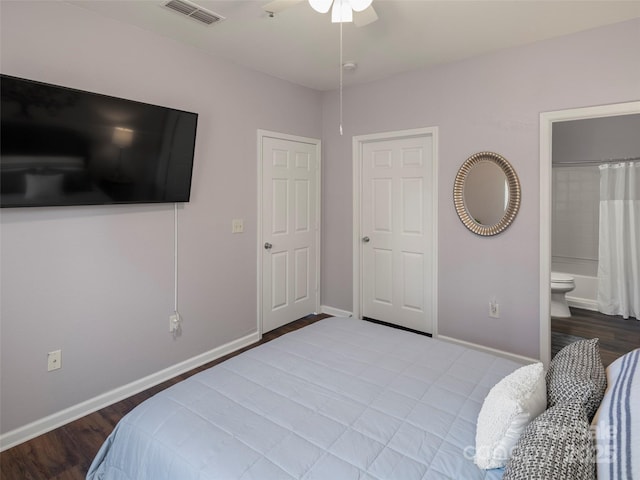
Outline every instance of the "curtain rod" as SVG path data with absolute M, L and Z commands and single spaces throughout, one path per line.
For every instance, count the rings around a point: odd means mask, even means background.
M 617 158 L 597 160 L 590 160 L 570 162 L 564 162 L 552 163 L 552 167 L 574 166 L 589 165 L 597 165 L 605 163 L 615 163 L 633 161 L 640 160 L 640 155 L 635 157 Z

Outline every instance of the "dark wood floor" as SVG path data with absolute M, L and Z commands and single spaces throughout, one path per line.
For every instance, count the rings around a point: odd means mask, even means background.
M 240 351 L 221 358 L 75 421 L 46 434 L 0 453 L 0 480 L 83 480 L 91 462 L 101 445 L 120 419 L 137 405 L 158 392 L 196 373 L 223 361 L 241 352 L 308 325 L 329 315 L 320 315 L 307 317 L 265 334 L 261 341 Z M 556 332 L 556 337 L 566 336 L 565 340 L 570 341 L 572 336 L 586 338 L 600 338 L 600 346 L 603 362 L 607 365 L 624 353 L 640 346 L 640 322 L 605 316 L 597 313 L 584 310 L 572 309 L 572 317 L 568 319 L 552 319 L 552 332 Z
M 330 315 L 321 314 L 307 317 L 296 321 L 265 334 L 260 342 L 234 353 L 211 362 L 103 409 L 61 427 L 48 433 L 0 453 L 0 480 L 84 480 L 87 471 L 95 455 L 104 441 L 121 418 L 138 404 L 162 390 L 199 372 L 249 349 L 285 334 L 311 324 Z
M 640 347 L 640 321 L 633 319 L 626 320 L 621 317 L 609 316 L 596 312 L 574 308 L 570 308 L 572 314 L 571 318 L 561 319 L 552 318 L 551 322 L 552 340 L 552 352 L 574 339 L 570 337 L 593 338 L 599 338 L 600 351 L 603 363 L 607 366 L 625 353 Z

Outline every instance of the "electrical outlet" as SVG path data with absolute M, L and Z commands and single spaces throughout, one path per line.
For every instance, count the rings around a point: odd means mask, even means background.
M 50 371 L 56 370 L 61 368 L 61 350 L 55 350 L 57 351 L 48 352 L 47 357 L 47 370 Z
M 493 301 L 489 303 L 489 317 L 494 318 L 500 318 L 499 308 L 499 304 L 497 302 Z
M 175 312 L 175 313 L 170 315 L 169 318 L 170 323 L 170 327 L 169 331 L 172 333 L 176 332 L 179 328 L 182 321 L 181 317 L 180 317 L 179 313 Z
M 243 223 L 243 219 L 233 219 L 232 222 L 232 233 L 243 233 L 244 229 Z

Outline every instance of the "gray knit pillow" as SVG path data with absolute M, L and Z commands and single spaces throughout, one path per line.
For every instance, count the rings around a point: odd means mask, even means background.
M 591 421 L 603 397 L 607 384 L 605 370 L 601 360 L 598 344 L 599 338 L 588 340 L 581 340 L 564 347 L 551 361 L 546 377 L 548 408 L 563 402 L 570 402 L 576 400 L 580 401 L 585 408 L 588 420 Z
M 596 455 L 589 424 L 583 405 L 578 401 L 559 404 L 548 409 L 527 426 L 515 447 L 504 471 L 503 480 L 550 480 L 554 479 L 595 480 Z

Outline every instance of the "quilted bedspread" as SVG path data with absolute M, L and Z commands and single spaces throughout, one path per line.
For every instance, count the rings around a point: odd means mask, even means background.
M 87 475 L 88 480 L 318 479 L 323 480 L 362 479 L 376 480 L 451 479 L 459 480 L 500 479 L 503 470 L 480 470 L 472 460 L 477 415 L 490 388 L 521 364 L 495 356 L 416 334 L 355 319 L 328 318 L 247 351 L 163 391 L 136 407 L 120 421 L 97 455 Z

